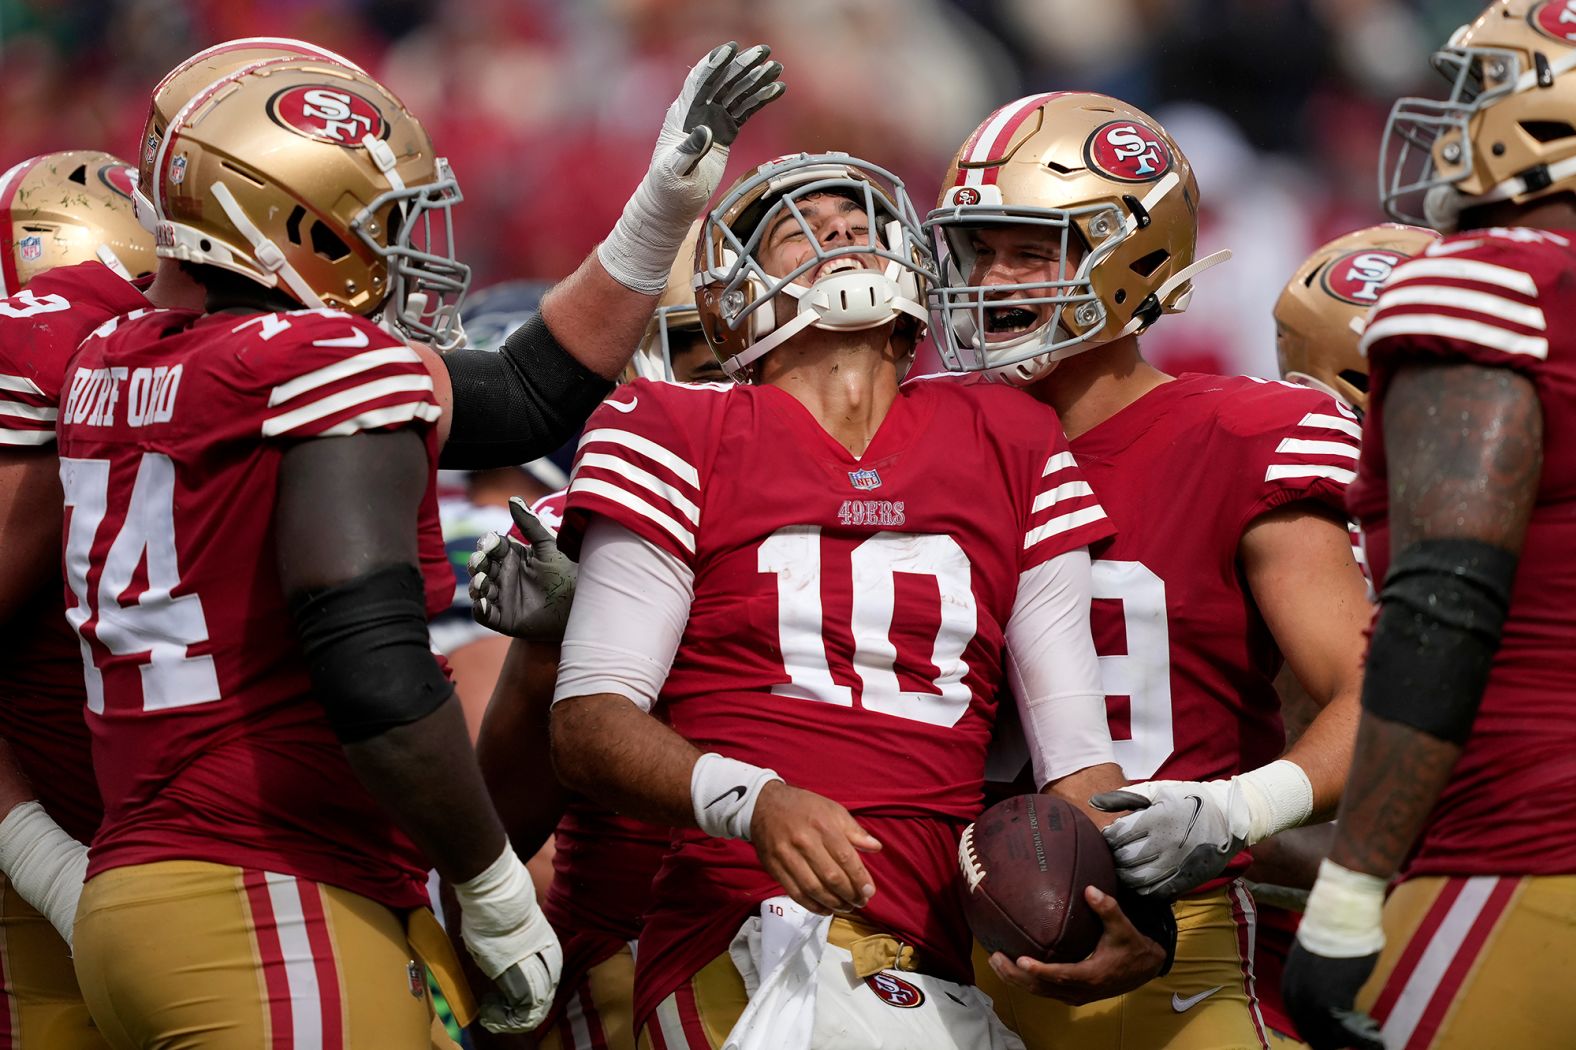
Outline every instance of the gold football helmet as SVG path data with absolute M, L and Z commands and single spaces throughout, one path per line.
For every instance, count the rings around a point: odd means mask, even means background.
M 737 180 L 706 218 L 696 246 L 694 280 L 696 313 L 707 340 L 726 373 L 737 382 L 750 382 L 754 362 L 801 331 L 812 326 L 835 331 L 857 331 L 892 323 L 904 315 L 913 319 L 916 342 L 927 319 L 924 303 L 927 286 L 936 278 L 932 257 L 917 214 L 900 179 L 885 169 L 842 153 L 790 155 L 762 164 Z M 798 205 L 807 198 L 824 193 L 850 198 L 870 217 L 868 237 L 862 242 L 829 248 L 819 243 Z M 810 257 L 783 277 L 769 274 L 756 257 L 770 229 L 780 220 L 799 222 L 810 247 Z M 873 255 L 886 265 L 881 271 L 857 262 L 840 266 L 806 286 L 795 280 L 841 258 Z M 774 301 L 781 294 L 797 300 L 797 315 L 779 325 Z
M 1576 187 L 1576 6 L 1565 0 L 1497 0 L 1471 24 L 1459 28 L 1431 61 L 1452 86 L 1445 100 L 1402 98 L 1394 104 L 1384 133 L 1379 169 L 1380 200 L 1387 213 L 1403 222 L 1424 224 L 1452 233 L 1463 208 L 1505 200 L 1519 204 Z
M 674 381 L 670 336 L 686 332 L 700 333 L 701 326 L 692 282 L 697 243 L 704 223 L 702 218 L 693 224 L 682 243 L 672 268 L 668 283 L 646 328 L 641 341 L 626 370 L 626 379 L 639 378 Z
M 1184 311 L 1191 295 L 1191 278 L 1230 253 L 1195 261 L 1199 189 L 1191 167 L 1175 141 L 1152 118 L 1124 102 L 1094 93 L 1056 92 L 1024 97 L 997 110 L 967 138 L 949 167 L 936 209 L 927 217 L 941 279 L 930 298 L 941 356 L 948 369 L 963 371 L 993 370 L 1016 383 L 1027 383 L 1047 373 L 1057 360 L 1145 329 L 1162 314 Z M 1039 226 L 1061 245 L 1056 280 L 1017 284 L 984 284 L 976 273 L 975 231 L 987 226 Z M 1015 306 L 1049 307 L 1031 328 L 991 338 L 989 310 L 1008 297 Z
M 1325 391 L 1359 412 L 1366 411 L 1368 366 L 1358 347 L 1367 314 L 1393 269 L 1440 239 L 1432 230 L 1396 224 L 1382 224 L 1345 234 L 1320 247 L 1301 265 L 1280 296 L 1273 311 L 1277 329 L 1277 351 L 1282 378 Z
M 156 265 L 152 239 L 135 218 L 131 197 L 134 175 L 132 167 L 114 156 L 96 151 L 82 150 L 48 154 L 23 161 L 0 175 L 0 196 L 5 242 L 0 248 L 0 297 L 13 295 L 39 274 L 54 267 L 98 260 L 128 279 L 152 273 Z
M 448 350 L 462 339 L 457 313 L 471 273 L 453 257 L 452 209 L 461 199 L 457 183 L 416 118 L 386 89 L 359 70 L 323 60 L 296 59 L 250 65 L 209 85 L 185 104 L 172 120 L 155 155 L 152 202 L 160 218 L 156 240 L 159 256 L 228 269 L 283 292 L 309 308 L 330 307 L 366 316 L 387 306 L 386 318 L 406 334 Z

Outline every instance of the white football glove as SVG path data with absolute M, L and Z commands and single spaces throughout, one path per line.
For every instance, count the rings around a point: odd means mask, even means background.
M 679 94 L 667 110 L 653 153 L 650 169 L 630 199 L 612 233 L 597 247 L 598 258 L 609 275 L 630 289 L 655 296 L 665 289 L 675 257 L 687 231 L 720 185 L 730 148 L 743 124 L 762 107 L 781 96 L 786 87 L 777 80 L 783 70 L 780 63 L 767 61 L 771 49 L 759 44 L 740 53 L 736 42 L 715 48 L 691 69 Z
M 481 537 L 467 563 L 471 578 L 469 588 L 474 619 L 482 625 L 512 637 L 561 640 L 573 602 L 577 564 L 559 550 L 556 538 L 526 507 L 523 500 L 515 496 L 508 502 L 511 516 L 530 546 L 492 531 Z
M 1267 836 L 1305 822 L 1312 812 L 1312 787 L 1304 771 L 1294 763 L 1281 760 L 1222 782 L 1150 781 L 1092 797 L 1093 807 L 1110 812 L 1133 810 L 1102 830 L 1114 853 L 1121 882 L 1140 893 L 1164 897 L 1177 897 L 1220 875 L 1237 853 Z
M 48 815 L 38 801 L 28 801 L 15 806 L 0 823 L 0 867 L 21 897 L 51 923 L 70 948 L 72 942 L 75 916 L 88 862 L 88 847 L 71 837 Z
M 453 886 L 461 911 L 461 932 L 463 941 L 485 976 L 494 982 L 498 990 L 483 997 L 480 1007 L 481 1024 L 494 1033 L 525 1033 L 541 1025 L 551 1009 L 562 967 L 562 951 L 558 938 L 536 902 L 535 888 L 523 863 L 506 842 L 504 852 L 488 869 L 469 881 Z

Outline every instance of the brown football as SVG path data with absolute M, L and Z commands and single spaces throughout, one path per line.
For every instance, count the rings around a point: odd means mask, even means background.
M 995 804 L 964 831 L 958 848 L 966 915 L 974 936 L 989 952 L 1002 951 L 1010 958 L 1028 956 L 1046 962 L 1076 962 L 1088 957 L 1102 933 L 1102 922 L 1083 897 L 1088 884 L 1114 896 L 1118 886 L 1113 856 L 1098 829 L 1084 814 L 1062 799 L 1040 794 L 1026 794 Z

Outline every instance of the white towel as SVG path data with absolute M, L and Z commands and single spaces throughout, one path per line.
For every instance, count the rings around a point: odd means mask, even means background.
M 724 1043 L 724 1050 L 809 1050 L 814 1029 L 818 966 L 827 943 L 830 917 L 812 914 L 784 895 L 762 902 L 759 917 L 746 922 L 730 945 L 730 955 L 743 978 L 750 1001 Z

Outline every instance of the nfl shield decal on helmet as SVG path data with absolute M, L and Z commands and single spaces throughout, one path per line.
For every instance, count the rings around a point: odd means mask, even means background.
M 895 1008 L 910 1009 L 919 1007 L 926 1000 L 923 991 L 913 984 L 889 972 L 881 971 L 866 978 L 866 984 L 882 1001 Z
M 1345 302 L 1370 307 L 1376 302 L 1382 285 L 1388 280 L 1394 268 L 1410 257 L 1399 252 L 1385 249 L 1366 249 L 1341 256 L 1325 269 L 1322 279 L 1323 288 L 1332 296 Z
M 1172 159 L 1168 146 L 1155 130 L 1137 120 L 1120 120 L 1106 123 L 1095 130 L 1085 143 L 1084 152 L 1086 165 L 1097 172 L 1118 181 L 1139 183 L 1155 181 L 1172 168 Z
M 173 184 L 181 184 L 184 180 L 187 167 L 187 159 L 185 155 L 179 155 L 172 159 L 170 166 L 169 181 Z
M 43 248 L 41 236 L 30 235 L 21 239 L 19 247 L 21 259 L 27 262 L 35 262 L 43 257 Z
M 279 125 L 305 137 L 346 147 L 361 147 L 366 134 L 383 139 L 388 133 L 389 127 L 380 110 L 369 100 L 354 92 L 326 85 L 304 85 L 280 91 L 270 99 L 268 105 L 269 115 Z
M 848 471 L 848 476 L 853 487 L 860 490 L 870 490 L 878 487 L 883 483 L 877 471 L 873 470 Z

